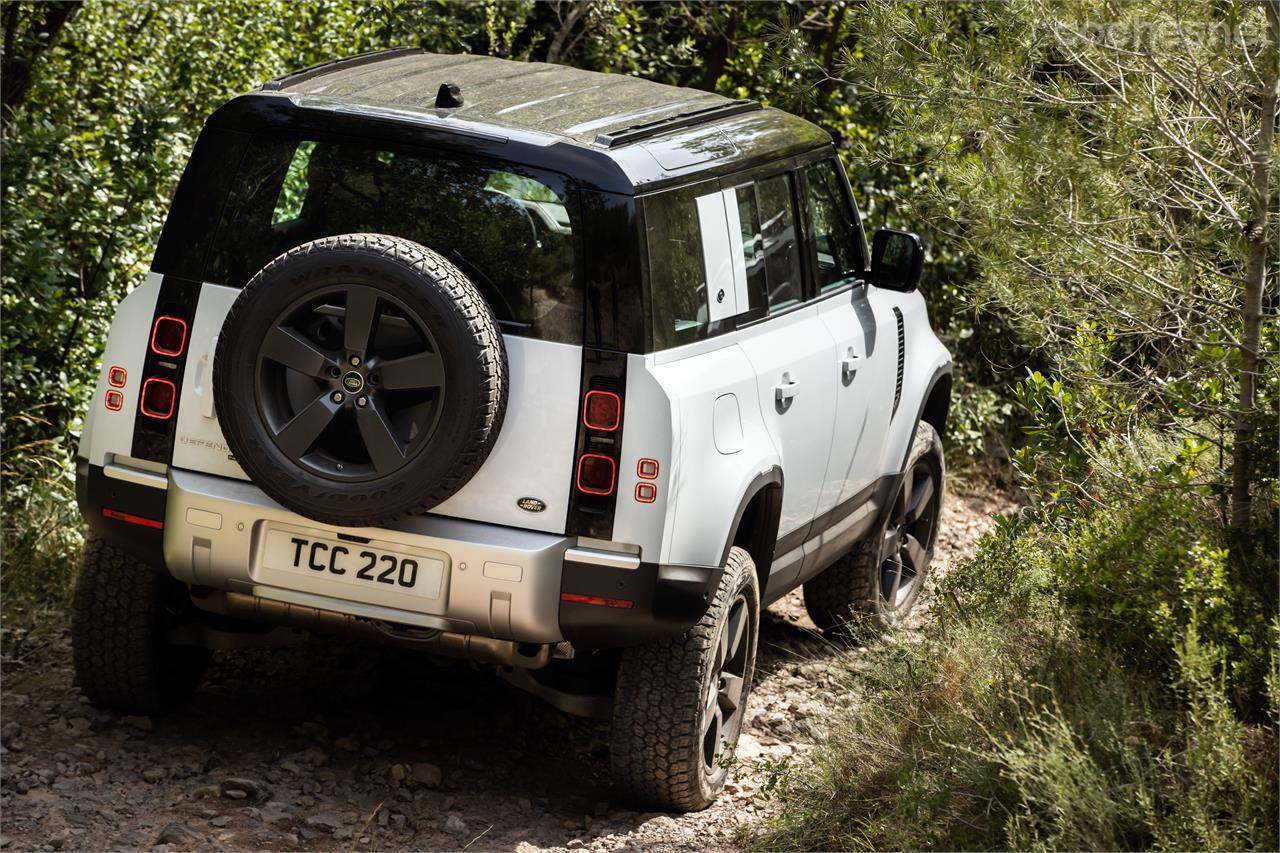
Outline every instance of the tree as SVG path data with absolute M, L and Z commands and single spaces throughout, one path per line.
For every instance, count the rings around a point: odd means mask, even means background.
M 1277 223 L 1277 166 L 1274 154 L 1280 72 L 1280 3 L 1176 1 L 1159 5 L 1031 0 L 1015 4 L 875 5 L 860 10 L 855 24 L 868 40 L 860 55 L 844 54 L 841 78 L 887 105 L 900 151 L 921 155 L 932 183 L 912 201 L 920 215 L 944 222 L 980 261 L 972 298 L 1006 308 L 1034 337 L 1075 392 L 1059 426 L 1079 445 L 1129 439 L 1139 425 L 1187 435 L 1198 446 L 1218 445 L 1231 461 L 1218 480 L 1233 526 L 1242 531 L 1251 524 L 1253 495 L 1274 485 L 1275 444 L 1268 424 L 1274 420 L 1276 334 L 1264 324 Z M 1273 464 L 1259 468 L 1259 454 L 1268 454 Z M 1090 465 L 1104 464 L 1098 454 L 1086 454 Z

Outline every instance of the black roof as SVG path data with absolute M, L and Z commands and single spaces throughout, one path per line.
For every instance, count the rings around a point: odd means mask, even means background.
M 308 124 L 301 112 L 416 126 L 422 130 L 488 141 L 486 153 L 559 170 L 612 191 L 638 192 L 697 177 L 726 173 L 766 160 L 775 159 L 830 145 L 830 136 L 816 125 L 781 111 L 703 91 L 670 86 L 632 77 L 587 71 L 559 65 L 521 62 L 471 55 L 438 55 L 410 49 L 398 49 L 328 63 L 269 81 L 260 92 L 233 101 L 220 115 L 228 116 L 275 115 L 275 125 L 286 112 Z M 442 84 L 457 84 L 463 103 L 459 107 L 439 108 L 436 98 Z

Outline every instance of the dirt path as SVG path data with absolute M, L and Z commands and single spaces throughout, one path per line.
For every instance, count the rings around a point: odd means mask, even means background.
M 68 637 L 63 626 L 5 630 L 0 727 L 0 848 L 11 850 L 194 849 L 258 850 L 489 849 L 529 851 L 552 848 L 687 850 L 732 849 L 765 813 L 760 790 L 768 763 L 806 747 L 814 719 L 839 700 L 828 673 L 833 651 L 811 632 L 798 592 L 775 604 L 762 620 L 759 672 L 739 750 L 740 762 L 724 796 L 704 813 L 680 816 L 632 812 L 609 797 L 606 725 L 567 717 L 492 677 L 464 666 L 434 667 L 408 652 L 322 639 L 298 648 L 221 655 L 196 699 L 177 715 L 163 718 L 128 717 L 91 708 L 73 687 Z M 999 495 L 949 498 L 936 563 L 942 571 L 969 552 L 995 512 L 1008 511 L 1010 502 Z

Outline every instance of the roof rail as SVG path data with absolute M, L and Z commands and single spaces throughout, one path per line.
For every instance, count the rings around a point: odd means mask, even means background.
M 369 52 L 350 57 L 327 61 L 271 79 L 261 87 L 262 91 L 278 91 L 287 86 L 338 70 L 358 67 L 385 59 L 408 54 L 425 52 L 420 48 L 410 47 L 399 47 Z
M 678 114 L 651 122 L 634 125 L 614 131 L 597 135 L 594 141 L 594 145 L 605 148 L 611 148 L 666 133 L 672 131 L 710 122 L 742 113 L 754 111 L 762 109 L 762 105 L 754 100 L 745 99 Z

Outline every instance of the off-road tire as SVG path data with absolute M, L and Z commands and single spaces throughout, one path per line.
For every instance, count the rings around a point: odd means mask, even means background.
M 92 703 L 125 712 L 156 714 L 171 710 L 188 698 L 202 682 L 211 654 L 207 648 L 169 643 L 167 634 L 184 611 L 191 609 L 184 587 L 166 574 L 141 561 L 123 549 L 97 538 L 86 541 L 74 593 L 71 628 L 76 682 Z
M 703 700 L 710 686 L 716 648 L 731 603 L 744 593 L 751 619 L 747 626 L 748 660 L 740 708 L 743 718 L 753 682 L 760 606 L 760 595 L 755 565 L 747 551 L 733 547 L 716 593 L 705 615 L 683 635 L 624 650 L 618 671 L 611 739 L 611 766 L 614 783 L 626 797 L 659 809 L 683 812 L 700 810 L 711 804 L 726 782 L 727 770 L 720 764 L 709 774 L 701 757 L 704 726 Z
M 908 597 L 895 608 L 889 607 L 881 594 L 880 530 L 857 543 L 849 554 L 803 584 L 803 596 L 806 610 L 814 624 L 822 631 L 829 632 L 850 624 L 878 631 L 887 630 L 899 624 L 907 617 L 914 606 L 925 580 L 923 573 L 914 585 Z M 940 483 L 945 486 L 945 464 L 941 439 L 931 424 L 922 421 L 918 424 L 905 469 L 909 472 L 915 463 L 927 454 L 935 454 L 940 468 Z M 930 541 L 926 549 L 931 563 L 934 542 Z
M 346 234 L 305 243 L 275 258 L 251 279 L 229 310 L 217 343 L 213 386 L 219 422 L 234 457 L 257 486 L 287 508 L 323 523 L 350 526 L 382 526 L 404 517 L 425 512 L 458 492 L 484 464 L 499 435 L 507 406 L 508 370 L 503 340 L 493 313 L 475 285 L 455 266 L 437 252 L 411 241 L 379 234 Z M 387 476 L 363 482 L 342 483 L 322 478 L 296 464 L 274 445 L 257 407 L 253 374 L 259 340 L 280 312 L 311 289 L 351 280 L 353 268 L 362 283 L 384 291 L 418 313 L 440 346 L 449 393 L 431 438 L 408 464 Z

